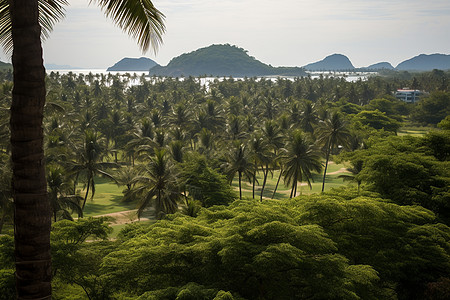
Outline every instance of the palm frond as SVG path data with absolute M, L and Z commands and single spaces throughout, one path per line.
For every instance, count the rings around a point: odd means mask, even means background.
M 41 27 L 41 36 L 43 40 L 47 39 L 55 24 L 64 18 L 65 14 L 64 6 L 68 5 L 67 0 L 38 0 L 39 18 L 39 23 Z M 9 8 L 9 0 L 0 0 L 0 43 L 6 53 L 11 54 L 13 49 L 12 32 L 12 26 Z
M 163 22 L 165 17 L 160 11 L 156 9 L 150 0 L 91 0 L 90 3 L 98 4 L 107 17 L 111 18 L 121 29 L 136 39 L 143 52 L 146 52 L 151 46 L 156 53 L 158 46 L 162 43 L 162 35 L 165 31 L 165 26 Z

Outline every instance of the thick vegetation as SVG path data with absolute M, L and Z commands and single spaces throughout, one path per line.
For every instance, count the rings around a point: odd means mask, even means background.
M 147 78 L 130 75 L 84 75 L 50 73 L 47 77 L 48 93 L 44 120 L 48 190 L 53 212 L 52 248 L 54 295 L 60 299 L 444 299 L 449 298 L 450 278 L 450 142 L 448 73 L 435 71 L 412 76 L 402 73 L 395 77 L 372 77 L 365 81 L 349 82 L 342 78 L 246 79 L 219 79 L 206 83 L 196 78 Z M 14 288 L 11 188 L 10 184 L 8 110 L 11 100 L 11 72 L 2 72 L 1 77 L 0 142 L 0 234 L 0 299 L 12 299 Z M 124 228 L 115 240 L 108 240 L 108 218 L 83 218 L 83 212 L 97 196 L 96 189 L 101 178 L 123 187 L 123 201 L 137 208 L 139 216 L 152 214 L 158 220 L 150 223 L 135 223 Z M 430 93 L 417 104 L 408 105 L 393 98 L 391 90 L 413 84 Z M 348 187 L 330 190 L 330 162 L 342 162 L 348 170 L 338 175 L 350 183 Z M 407 135 L 404 127 L 429 126 L 418 136 Z M 325 193 L 311 195 L 309 189 L 315 180 L 321 183 Z M 288 190 L 283 198 L 278 191 L 283 184 Z M 272 180 L 278 184 L 268 187 Z

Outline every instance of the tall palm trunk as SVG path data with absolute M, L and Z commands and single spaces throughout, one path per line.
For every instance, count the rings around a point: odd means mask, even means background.
M 51 264 L 50 243 L 51 209 L 47 196 L 44 160 L 42 123 L 45 98 L 45 70 L 43 66 L 42 51 L 40 36 L 41 32 L 38 20 L 38 0 L 11 0 L 10 5 L 10 11 L 12 23 L 13 52 L 12 61 L 14 72 L 14 84 L 10 118 L 12 155 L 14 208 L 15 248 L 16 272 L 16 287 L 18 299 L 51 299 Z
M 238 171 L 239 187 L 239 192 L 240 198 L 239 198 L 241 201 L 242 197 L 242 189 L 241 184 L 242 176 L 242 172 L 240 171 Z
M 292 198 L 295 197 L 295 193 L 294 190 L 295 192 L 295 187 L 297 183 L 295 180 L 292 185 L 291 190 L 290 197 L 288 198 Z
M 280 171 L 280 173 L 278 178 L 277 181 L 275 188 L 273 192 L 272 198 L 273 200 L 276 194 L 277 188 L 278 190 L 279 183 L 283 173 L 283 169 L 281 166 Z
M 260 200 L 262 203 L 263 195 L 264 191 L 267 180 L 267 178 L 269 170 L 269 165 L 270 164 L 266 163 L 266 169 L 264 172 L 264 168 L 262 165 L 263 175 L 264 175 L 263 182 L 260 195 Z
M 6 216 L 6 210 L 5 210 L 0 218 L 0 235 L 1 233 L 5 222 Z
M 252 177 L 252 198 L 255 199 L 255 192 L 256 176 L 256 167 L 255 170 L 252 175 L 253 179 Z
M 329 138 L 327 145 L 326 154 L 326 159 L 324 171 L 323 180 L 322 188 L 322 192 L 324 192 L 325 183 L 327 168 L 329 160 L 329 158 L 331 150 L 331 142 Z
M 90 188 L 90 185 L 92 180 L 89 176 L 86 189 L 86 193 L 84 199 L 82 207 L 83 212 L 84 210 L 85 204 L 86 204 Z

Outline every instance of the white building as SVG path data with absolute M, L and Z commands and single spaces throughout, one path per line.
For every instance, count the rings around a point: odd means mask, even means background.
M 413 103 L 417 102 L 420 98 L 420 95 L 423 93 L 419 90 L 405 89 L 398 89 L 395 94 L 395 97 L 398 99 L 408 103 Z

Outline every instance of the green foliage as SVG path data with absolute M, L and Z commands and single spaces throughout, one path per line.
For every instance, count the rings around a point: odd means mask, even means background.
M 235 200 L 237 196 L 228 183 L 225 177 L 207 165 L 207 162 L 205 158 L 201 156 L 191 155 L 183 165 L 183 177 L 190 197 L 201 202 L 204 207 L 209 207 L 215 205 L 226 205 Z
M 77 181 L 85 184 L 86 200 L 98 179 L 92 176 L 123 165 L 120 182 L 133 203 L 167 205 L 171 213 L 153 224 L 133 224 L 124 228 L 115 241 L 97 240 L 105 238 L 109 231 L 101 221 L 87 220 L 55 222 L 52 235 L 55 298 L 80 299 L 87 293 L 91 299 L 190 299 L 299 299 L 311 297 L 317 299 L 421 299 L 445 294 L 449 276 L 449 228 L 438 221 L 448 222 L 450 214 L 448 117 L 439 123 L 440 130 L 431 131 L 422 138 L 392 137 L 400 121 L 444 116 L 446 93 L 432 93 L 422 104 L 408 105 L 386 96 L 399 87 L 407 86 L 413 78 L 408 74 L 398 74 L 397 78 L 371 77 L 364 81 L 350 82 L 340 78 L 257 79 L 253 78 L 216 80 L 204 87 L 197 78 L 141 79 L 140 85 L 125 88 L 134 76 L 61 74 L 50 73 L 47 78 L 49 92 L 44 124 L 48 150 L 46 160 L 52 164 L 49 192 L 56 191 L 59 196 L 76 194 Z M 233 201 L 237 195 L 217 171 L 220 166 L 235 166 L 226 170 L 232 175 L 250 179 L 266 198 L 271 196 L 263 188 L 273 189 L 278 175 L 288 168 L 288 159 L 295 159 L 293 143 L 287 136 L 300 127 L 312 143 L 321 140 L 326 161 L 345 146 L 350 150 L 368 148 L 343 155 L 353 173 L 345 178 L 362 184 L 361 189 L 340 189 L 326 194 L 281 201 Z M 5 153 L 1 170 L 2 212 L 6 212 L 9 229 L 10 199 L 8 118 L 12 84 L 6 81 L 0 87 L 0 150 Z M 13 291 L 12 237 L 0 236 L 0 297 L 9 297 Z M 417 85 L 426 90 L 445 90 L 447 74 L 433 73 L 415 76 Z M 134 207 L 118 203 L 120 191 L 110 182 L 102 185 L 101 193 L 117 211 Z M 188 196 L 182 213 L 176 207 L 184 186 Z M 225 163 L 232 139 L 236 140 L 235 159 Z M 87 214 L 100 214 L 98 203 L 88 205 Z M 0 74 L 0 80 L 11 80 L 10 73 Z M 286 150 L 292 152 L 285 160 L 279 159 Z M 342 130 L 342 138 L 333 138 L 337 130 Z M 332 110 L 341 111 L 343 117 L 337 114 L 329 115 Z M 73 175 L 62 179 L 57 173 Z M 333 164 L 332 173 L 342 168 Z M 355 128 L 358 137 L 348 131 Z M 199 201 L 208 208 L 200 208 Z M 420 206 L 431 209 L 436 215 Z
M 75 221 L 64 220 L 54 223 L 52 227 L 51 237 L 52 253 L 52 266 L 55 278 L 61 283 L 72 285 L 80 286 L 90 299 L 103 299 L 110 294 L 108 285 L 100 278 L 100 265 L 103 257 L 112 250 L 113 243 L 107 242 L 96 242 L 95 240 L 99 239 L 106 240 L 108 235 L 112 230 L 106 223 L 107 219 L 103 218 L 88 218 Z M 92 239 L 87 244 L 86 239 Z
M 423 124 L 430 124 L 435 125 L 442 121 L 447 115 L 450 115 L 450 92 L 437 91 L 432 93 L 427 97 L 423 97 L 417 104 L 417 106 L 413 112 L 412 116 L 414 120 Z
M 363 166 L 356 178 L 368 184 L 368 188 L 378 193 L 383 197 L 403 205 L 421 205 L 434 211 L 443 221 L 448 222 L 450 215 L 449 194 L 450 176 L 447 158 L 450 141 L 447 132 L 431 132 L 422 138 L 404 137 L 391 137 L 385 140 L 373 140 L 369 148 L 343 154 L 342 159 L 351 161 L 353 164 L 363 161 Z
M 282 160 L 285 167 L 284 172 L 285 183 L 292 187 L 290 197 L 291 198 L 296 196 L 298 182 L 306 182 L 311 189 L 312 172 L 320 172 L 322 168 L 318 149 L 299 131 L 294 131 L 290 139 L 287 144 L 285 153 L 283 153 Z
M 446 161 L 450 160 L 450 130 L 430 130 L 423 138 L 423 146 L 431 150 L 431 154 L 439 160 L 442 161 Z
M 438 127 L 442 128 L 444 130 L 450 130 L 450 115 L 447 115 L 442 121 L 438 123 Z
M 221 290 L 221 291 L 218 292 L 216 296 L 213 300 L 233 300 L 235 299 L 230 292 L 226 292 Z
M 0 235 L 0 299 L 5 300 L 14 299 L 15 295 L 14 256 L 14 241 L 12 235 Z
M 178 171 L 176 167 L 168 158 L 164 149 L 155 149 L 155 155 L 148 157 L 149 162 L 140 166 L 141 170 L 140 174 L 134 178 L 131 182 L 134 186 L 130 191 L 131 197 L 139 200 L 138 207 L 138 216 L 141 216 L 144 211 L 148 206 L 152 205 L 155 210 L 155 215 L 158 219 L 162 218 L 167 214 L 175 213 L 178 209 L 177 201 L 181 198 L 181 192 L 180 183 L 178 177 Z
M 107 256 L 103 262 L 103 272 L 109 276 L 112 286 L 120 285 L 130 293 L 141 295 L 145 293 L 152 293 L 187 284 L 192 285 L 185 295 L 193 295 L 195 287 L 204 286 L 218 290 L 228 290 L 248 298 L 285 299 L 313 297 L 318 299 L 331 298 L 357 298 L 355 288 L 358 284 L 362 286 L 372 286 L 378 279 L 376 273 L 371 267 L 362 265 L 349 265 L 345 257 L 337 253 L 337 247 L 320 226 L 312 224 L 300 224 L 295 220 L 297 213 L 285 205 L 274 202 L 259 205 L 249 201 L 239 201 L 232 204 L 230 208 L 216 207 L 211 210 L 203 210 L 196 219 L 176 215 L 170 220 L 161 221 L 149 227 L 146 232 L 124 241 L 118 249 Z
M 366 106 L 366 110 L 370 110 L 374 111 L 377 110 L 383 113 L 387 116 L 401 122 L 401 115 L 407 115 L 409 111 L 406 103 L 393 97 L 390 98 L 386 98 L 376 99 L 371 100 L 369 104 Z
M 12 267 L 11 269 L 0 269 L 0 300 L 7 300 L 14 299 L 16 295 L 15 284 L 15 277 L 14 275 L 15 271 Z
M 396 290 L 400 299 L 421 299 L 427 283 L 449 275 L 450 265 L 450 228 L 442 224 L 435 224 L 435 215 L 419 206 L 398 206 L 379 199 L 366 197 L 359 197 L 347 200 L 342 200 L 343 190 L 338 198 L 333 192 L 323 196 L 310 196 L 309 200 L 298 201 L 293 204 L 299 212 L 299 218 L 302 223 L 315 223 L 323 227 L 330 237 L 339 247 L 339 252 L 347 258 L 354 264 L 363 264 L 372 266 L 378 273 L 383 294 L 393 285 L 397 285 Z
M 370 111 L 365 110 L 360 112 L 353 117 L 352 121 L 363 126 L 367 126 L 378 130 L 382 129 L 386 131 L 397 132 L 401 125 L 399 122 L 392 118 L 388 117 L 385 113 L 378 110 Z
M 0 235 L 0 268 L 11 269 L 14 267 L 14 240 L 12 236 L 7 234 L 3 235 Z

